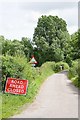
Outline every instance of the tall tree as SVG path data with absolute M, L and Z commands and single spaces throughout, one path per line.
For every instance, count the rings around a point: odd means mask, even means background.
M 29 60 L 29 59 L 33 53 L 33 48 L 31 40 L 26 37 L 23 37 L 20 43 L 23 45 L 23 50 L 28 60 Z
M 4 36 L 0 36 L 0 56 L 2 53 L 2 46 L 4 42 L 5 38 L 4 40 Z
M 23 46 L 20 42 L 19 40 L 13 40 L 13 41 L 5 39 L 3 43 L 2 44 L 2 54 L 6 55 L 7 54 L 11 55 L 12 56 L 16 54 L 24 54 L 23 51 Z
M 52 16 L 51 15 L 47 16 L 42 16 L 38 19 L 38 23 L 34 33 L 33 40 L 35 43 L 37 47 L 36 47 L 38 55 L 38 58 L 41 58 L 42 55 L 42 57 L 41 61 L 43 62 L 48 61 L 53 61 L 53 60 L 57 61 L 64 60 L 66 57 L 69 51 L 69 46 L 68 46 L 69 44 L 68 43 L 70 40 L 71 39 L 69 34 L 67 30 L 67 25 L 65 21 L 63 19 L 56 16 Z
M 72 59 L 76 59 L 80 58 L 80 28 L 78 31 L 71 35 L 71 43 L 70 41 L 71 49 L 71 53 Z

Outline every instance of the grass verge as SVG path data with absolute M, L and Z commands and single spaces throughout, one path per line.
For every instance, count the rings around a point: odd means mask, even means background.
M 74 85 L 80 89 L 80 82 L 78 78 L 78 76 L 75 77 L 71 79 L 71 80 Z
M 0 120 L 2 117 L 2 94 L 0 92 Z
M 80 72 L 79 65 L 78 61 L 80 60 L 74 60 L 76 61 L 72 61 L 72 65 L 69 70 L 68 75 L 68 77 L 76 87 L 80 88 L 80 78 L 79 76 Z

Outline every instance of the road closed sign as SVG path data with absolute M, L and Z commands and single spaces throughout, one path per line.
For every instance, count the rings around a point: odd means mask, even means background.
M 8 78 L 6 82 L 5 91 L 7 93 L 15 94 L 26 95 L 27 91 L 28 84 L 28 80 L 24 80 L 13 78 Z

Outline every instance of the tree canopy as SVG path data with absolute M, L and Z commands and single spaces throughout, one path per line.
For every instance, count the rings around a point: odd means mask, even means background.
M 33 53 L 35 57 L 38 62 L 38 66 L 43 65 L 41 64 L 47 61 L 56 61 L 54 62 L 62 61 L 66 61 L 71 67 L 71 61 L 76 59 L 80 58 L 80 28 L 78 31 L 71 35 L 68 33 L 66 21 L 61 18 L 57 17 L 59 16 L 54 16 L 48 15 L 50 16 L 43 15 L 45 16 L 41 16 L 38 20 L 37 26 L 34 31 L 33 39 L 32 42 L 29 38 L 25 37 L 22 37 L 21 41 L 16 39 L 12 40 L 5 39 L 4 36 L 0 36 L 0 53 L 2 50 L 2 54 L 4 55 L 9 54 L 7 55 L 15 56 L 16 54 L 21 55 L 21 54 L 26 56 L 28 61 L 30 60 L 32 54 L 33 56 Z
M 69 52 L 69 41 L 71 41 L 71 38 L 67 30 L 67 25 L 65 21 L 61 18 L 60 18 L 57 16 L 53 16 L 49 15 L 51 16 L 41 16 L 38 20 L 37 27 L 35 28 L 34 37 L 33 35 L 33 40 L 35 43 L 37 47 L 36 49 L 38 54 L 37 55 L 39 60 L 40 58 L 42 62 L 49 61 L 57 61 L 55 62 L 63 60 L 67 57 L 67 55 Z
M 1 46 L 2 46 L 2 50 L 1 48 L 0 46 L 0 48 L 2 51 L 3 56 L 4 55 L 9 54 L 7 55 L 15 56 L 16 54 L 20 55 L 18 54 L 22 55 L 21 54 L 26 56 L 28 59 L 30 57 L 33 51 L 33 47 L 31 41 L 30 43 L 30 39 L 23 37 L 21 41 L 15 39 L 13 40 L 9 40 L 4 38 L 4 36 L 0 36 L 0 43 L 2 43 Z

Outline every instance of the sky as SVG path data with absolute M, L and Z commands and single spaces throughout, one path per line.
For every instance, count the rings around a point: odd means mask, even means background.
M 67 28 L 70 34 L 72 34 L 77 31 L 78 27 L 78 1 L 76 0 L 55 0 L 47 0 L 49 1 L 43 0 L 45 1 L 41 0 L 37 2 L 36 0 L 33 0 L 33 2 L 30 0 L 0 0 L 0 35 L 3 35 L 5 38 L 10 39 L 17 39 L 21 40 L 22 37 L 27 37 L 32 39 L 34 32 L 35 27 L 37 26 L 38 18 L 42 16 L 43 15 L 47 15 L 59 16 L 57 17 L 62 18 L 66 21 L 67 25 Z

